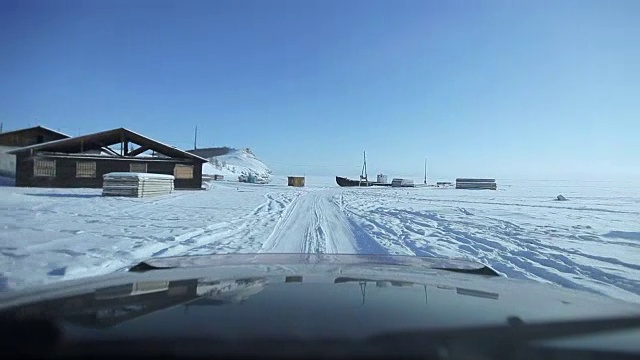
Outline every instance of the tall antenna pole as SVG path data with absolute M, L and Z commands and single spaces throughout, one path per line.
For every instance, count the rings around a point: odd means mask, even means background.
M 198 129 L 196 124 L 195 128 L 194 141 L 194 149 L 197 149 L 197 135 Z
M 368 176 L 367 171 L 366 156 L 366 152 L 363 152 L 364 158 L 364 167 L 365 181 L 367 181 L 367 186 L 368 184 Z
M 424 184 L 427 184 L 427 158 L 425 157 L 424 174 Z

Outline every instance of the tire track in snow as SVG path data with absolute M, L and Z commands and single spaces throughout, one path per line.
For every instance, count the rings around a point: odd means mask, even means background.
M 458 207 L 457 202 L 448 206 L 436 204 L 438 211 L 416 210 L 406 208 L 407 202 L 388 197 L 377 197 L 375 202 L 361 194 L 347 192 L 345 208 L 351 218 L 374 239 L 393 253 L 453 257 L 465 257 L 482 262 L 512 278 L 530 279 L 558 284 L 565 287 L 596 292 L 614 293 L 621 298 L 637 300 L 640 293 L 640 266 L 609 257 L 591 254 L 565 246 L 572 236 L 565 236 L 564 232 L 570 233 L 572 229 L 563 229 L 561 225 L 554 226 L 554 233 L 523 227 L 503 219 L 477 215 Z M 597 237 L 596 242 L 604 249 L 603 241 Z M 428 205 L 428 201 L 422 200 L 421 207 Z M 564 246 L 555 244 L 553 240 L 559 240 Z M 599 262 L 604 266 L 595 266 L 593 262 Z
M 44 283 L 103 274 L 123 269 L 151 257 L 240 252 L 257 252 L 276 224 L 280 216 L 299 194 L 299 190 L 288 188 L 245 187 L 252 191 L 240 191 L 234 186 L 203 192 L 176 192 L 161 198 L 102 198 L 97 190 L 89 189 L 58 190 L 11 189 L 17 199 L 2 198 L 3 220 L 0 224 L 4 235 L 0 245 L 0 262 L 4 262 L 3 273 L 8 274 L 13 289 L 29 283 Z M 58 192 L 66 196 L 57 196 Z
M 304 194 L 285 212 L 272 233 L 262 247 L 261 252 L 294 253 L 357 253 L 355 238 L 348 221 L 337 203 L 332 200 L 336 191 L 327 190 L 323 191 L 311 191 Z
M 322 225 L 321 213 L 319 212 L 318 201 L 313 201 L 313 213 L 311 216 L 311 222 L 307 228 L 305 240 L 302 243 L 302 253 L 327 253 L 327 240 Z
M 146 257 L 204 255 L 215 253 L 256 252 L 260 249 L 263 240 L 276 225 L 278 220 L 285 211 L 295 202 L 300 193 L 283 193 L 277 194 L 269 193 L 265 195 L 266 201 L 255 208 L 247 215 L 241 218 L 227 222 L 215 223 L 201 229 L 196 229 L 181 235 L 158 241 L 170 245 L 161 246 Z M 145 246 L 141 253 L 135 254 L 136 258 L 145 257 L 151 247 Z

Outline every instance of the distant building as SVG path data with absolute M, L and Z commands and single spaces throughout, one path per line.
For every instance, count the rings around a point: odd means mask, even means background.
M 21 129 L 0 133 L 0 145 L 8 147 L 15 147 L 15 148 L 38 144 L 61 139 L 69 138 L 70 136 L 60 132 L 41 126 L 37 126 L 35 127 Z
M 11 177 L 15 177 L 16 161 L 16 156 L 7 152 L 23 147 L 67 138 L 70 137 L 63 133 L 41 126 L 21 129 L 0 133 L 0 176 Z
M 166 174 L 175 176 L 175 189 L 202 188 L 202 164 L 208 160 L 159 142 L 124 128 L 118 128 L 93 134 L 34 144 L 7 152 L 16 156 L 16 186 L 33 187 L 78 187 L 99 188 L 103 186 L 103 174 L 114 172 L 130 172 Z
M 388 182 L 388 176 L 384 174 L 378 174 L 377 177 L 377 183 L 382 184 L 387 184 Z

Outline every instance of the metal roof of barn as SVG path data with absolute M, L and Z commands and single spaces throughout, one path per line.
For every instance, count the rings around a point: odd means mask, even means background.
M 71 154 L 80 154 L 87 151 L 98 150 L 110 150 L 115 155 L 124 158 L 131 158 L 146 151 L 151 150 L 171 158 L 190 159 L 202 162 L 208 162 L 208 160 L 166 144 L 160 142 L 137 133 L 125 128 L 119 128 L 101 132 L 32 145 L 9 151 L 10 154 L 18 154 L 30 151 L 44 151 Z M 113 150 L 107 147 L 124 142 L 135 143 L 141 147 L 137 149 L 131 149 L 128 154 L 119 155 Z

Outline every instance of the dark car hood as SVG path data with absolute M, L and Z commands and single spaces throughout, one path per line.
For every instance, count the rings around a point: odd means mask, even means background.
M 54 319 L 62 325 L 64 337 L 72 342 L 90 339 L 115 339 L 196 337 L 228 340 L 282 338 L 308 339 L 327 338 L 359 339 L 404 331 L 419 331 L 502 325 L 514 318 L 523 323 L 534 323 L 614 316 L 639 316 L 639 306 L 601 296 L 528 281 L 517 281 L 500 277 L 483 265 L 466 261 L 398 256 L 250 254 L 155 259 L 133 267 L 134 272 L 123 272 L 95 278 L 64 282 L 39 288 L 3 294 L 0 298 L 0 308 L 3 318 L 19 319 L 36 317 Z M 634 329 L 613 334 L 595 335 L 561 342 L 562 346 L 582 346 L 640 352 L 636 343 L 640 333 Z

